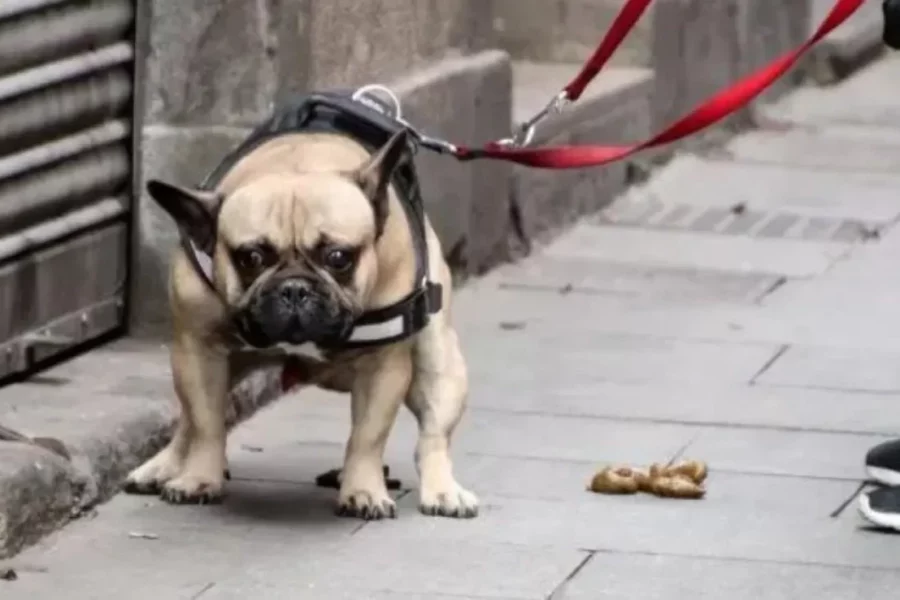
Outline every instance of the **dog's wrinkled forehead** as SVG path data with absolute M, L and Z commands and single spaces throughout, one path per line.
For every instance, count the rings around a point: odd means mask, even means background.
M 357 184 L 349 177 L 336 173 L 306 173 L 285 175 L 273 174 L 244 185 L 224 200 L 219 217 L 219 235 L 230 247 L 265 239 L 279 249 L 314 247 L 324 237 L 334 242 L 354 246 L 363 246 L 374 242 L 376 231 L 375 215 L 369 200 Z

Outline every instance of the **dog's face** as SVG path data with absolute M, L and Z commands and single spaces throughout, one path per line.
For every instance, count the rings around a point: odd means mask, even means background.
M 212 193 L 189 190 L 157 181 L 148 182 L 148 192 L 173 217 L 184 235 L 213 257 L 215 285 L 227 305 L 229 317 L 222 327 L 245 343 L 260 349 L 277 345 L 332 344 L 347 338 L 379 276 L 375 247 L 387 218 L 390 182 L 394 171 L 407 155 L 407 135 L 401 131 L 355 172 L 279 173 L 264 174 L 225 197 Z

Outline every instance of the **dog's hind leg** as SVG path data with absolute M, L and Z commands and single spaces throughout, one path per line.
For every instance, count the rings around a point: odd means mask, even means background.
M 400 406 L 409 389 L 412 373 L 412 364 L 409 347 L 406 343 L 389 347 L 363 359 L 357 364 L 357 375 L 351 394 L 352 429 L 346 450 L 344 465 L 340 475 L 340 489 L 336 514 L 367 519 L 378 519 L 395 516 L 396 506 L 387 489 L 383 467 L 383 455 L 386 443 Z
M 419 437 L 415 454 L 416 466 L 420 476 L 419 509 L 426 515 L 466 518 L 476 517 L 478 511 L 478 500 L 475 495 L 458 484 L 455 478 L 449 451 L 452 434 L 465 411 L 468 389 L 467 371 L 456 333 L 440 315 L 422 332 L 416 344 L 413 382 L 406 403 L 419 422 Z

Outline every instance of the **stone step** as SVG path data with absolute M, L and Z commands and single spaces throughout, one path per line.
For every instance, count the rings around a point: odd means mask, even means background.
M 541 123 L 532 144 L 539 145 L 584 144 L 613 144 L 633 142 L 647 137 L 650 132 L 650 97 L 653 87 L 653 75 L 649 69 L 637 67 L 611 67 L 604 70 L 591 85 L 579 101 Z M 624 190 L 627 182 L 626 162 L 619 162 L 607 166 L 566 171 L 517 167 L 513 169 L 513 201 L 518 211 L 523 235 L 530 241 L 543 239 L 574 222 L 578 217 L 598 211 Z M 578 71 L 573 65 L 564 63 L 538 63 L 521 61 L 513 63 L 513 127 L 538 112 Z
M 814 80 L 821 84 L 830 84 L 844 78 L 858 67 L 880 54 L 883 49 L 881 37 L 883 25 L 880 0 L 869 0 L 845 23 L 826 37 L 812 50 L 810 62 L 810 71 Z M 811 11 L 809 29 L 810 35 L 819 26 L 834 5 L 834 0 L 811 0 Z

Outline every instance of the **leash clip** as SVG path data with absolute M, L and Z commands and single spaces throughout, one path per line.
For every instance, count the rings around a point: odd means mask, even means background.
M 534 116 L 520 125 L 512 137 L 499 140 L 496 144 L 506 147 L 522 147 L 527 146 L 532 142 L 539 124 L 549 117 L 560 113 L 572 103 L 567 90 L 562 90 L 542 109 Z

